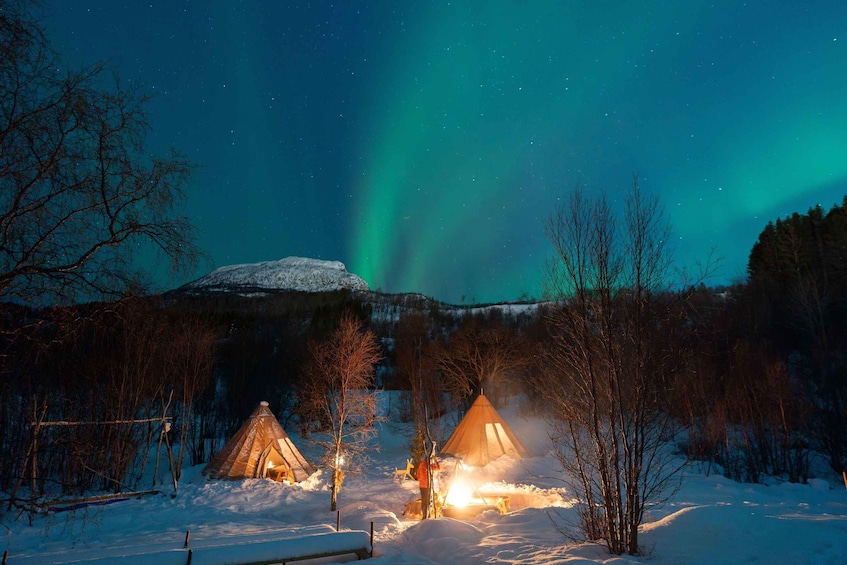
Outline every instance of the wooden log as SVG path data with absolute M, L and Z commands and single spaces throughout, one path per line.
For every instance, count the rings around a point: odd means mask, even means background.
M 136 419 L 131 419 L 104 421 L 65 421 L 43 422 L 32 422 L 31 426 L 35 427 L 64 426 L 102 425 L 112 425 L 123 424 L 142 423 L 155 422 L 170 421 L 173 419 L 169 417 L 156 417 L 158 418 Z
M 67 506 L 82 506 L 102 502 L 115 501 L 127 499 L 138 498 L 142 496 L 159 494 L 159 490 L 151 490 L 147 491 L 139 491 L 124 493 L 117 493 L 72 499 L 61 499 L 41 503 L 39 506 L 48 510 L 55 510 L 56 507 Z

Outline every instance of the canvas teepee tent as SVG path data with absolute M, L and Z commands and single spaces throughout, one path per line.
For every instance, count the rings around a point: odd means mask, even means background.
M 227 479 L 258 478 L 268 477 L 277 480 L 287 479 L 291 482 L 299 482 L 309 477 L 315 470 L 300 453 L 270 410 L 266 401 L 262 401 L 244 424 L 212 459 L 202 472 L 211 478 Z
M 518 459 L 529 454 L 508 425 L 496 411 L 484 394 L 480 394 L 467 413 L 455 429 L 441 450 L 442 453 L 460 457 L 467 466 L 484 466 L 489 462 L 505 454 Z

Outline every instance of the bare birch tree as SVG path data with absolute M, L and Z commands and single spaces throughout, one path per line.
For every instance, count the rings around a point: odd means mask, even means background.
M 0 0 L 0 207 L 0 298 L 35 304 L 120 297 L 138 288 L 141 280 L 133 250 L 157 250 L 175 271 L 192 266 L 199 254 L 187 218 L 176 213 L 192 168 L 188 160 L 174 152 L 164 156 L 153 156 L 144 144 L 149 127 L 145 108 L 148 98 L 138 86 L 123 87 L 102 63 L 67 71 L 45 36 L 40 22 L 28 9 L 29 3 Z
M 528 359 L 520 338 L 514 331 L 498 322 L 484 324 L 472 318 L 449 338 L 449 343 L 442 345 L 437 354 L 437 365 L 443 376 L 445 389 L 458 401 L 464 401 L 472 397 L 485 386 L 494 389 L 514 373 L 527 365 Z
M 359 472 L 369 446 L 367 441 L 376 434 L 375 424 L 378 419 L 374 369 L 383 357 L 378 337 L 350 313 L 342 315 L 338 328 L 324 341 L 310 343 L 300 398 L 301 416 L 308 422 L 318 423 L 319 429 L 311 439 L 324 449 L 323 465 L 332 471 L 331 510 L 336 510 L 337 498 L 345 472 Z
M 574 191 L 565 205 L 556 210 L 544 227 L 555 253 L 547 268 L 548 293 L 560 303 L 549 317 L 553 346 L 546 351 L 545 369 L 536 384 L 550 404 L 554 418 L 553 440 L 565 474 L 580 500 L 581 531 L 588 539 L 603 540 L 612 554 L 638 554 L 638 528 L 650 506 L 661 502 L 676 487 L 679 468 L 663 449 L 673 433 L 674 423 L 666 411 L 664 390 L 678 367 L 668 357 L 668 345 L 663 333 L 680 317 L 675 310 L 681 301 L 669 293 L 667 285 L 670 274 L 669 226 L 657 199 L 645 197 L 634 180 L 620 224 L 604 194 L 589 200 L 580 188 Z

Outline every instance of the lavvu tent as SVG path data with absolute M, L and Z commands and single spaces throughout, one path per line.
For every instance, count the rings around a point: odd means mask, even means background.
M 271 411 L 267 402 L 263 400 L 244 424 L 212 459 L 204 469 L 202 474 L 219 479 L 266 478 L 299 482 L 309 477 L 315 470 L 298 450 Z
M 505 454 L 517 459 L 528 456 L 528 452 L 515 435 L 509 426 L 496 411 L 484 394 L 480 394 L 467 413 L 455 429 L 441 450 L 442 453 L 462 458 L 464 464 L 471 466 L 483 466 Z

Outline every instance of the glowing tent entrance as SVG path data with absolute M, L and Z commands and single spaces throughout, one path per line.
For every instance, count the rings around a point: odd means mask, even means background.
M 516 459 L 528 456 L 528 452 L 508 425 L 496 411 L 484 394 L 480 394 L 441 450 L 442 453 L 461 458 L 464 464 L 470 466 L 483 466 L 503 455 L 508 455 Z
M 202 474 L 219 479 L 268 478 L 293 482 L 299 482 L 309 477 L 315 470 L 301 454 L 270 410 L 266 401 L 262 401 L 246 422 L 214 457 L 204 469 Z

